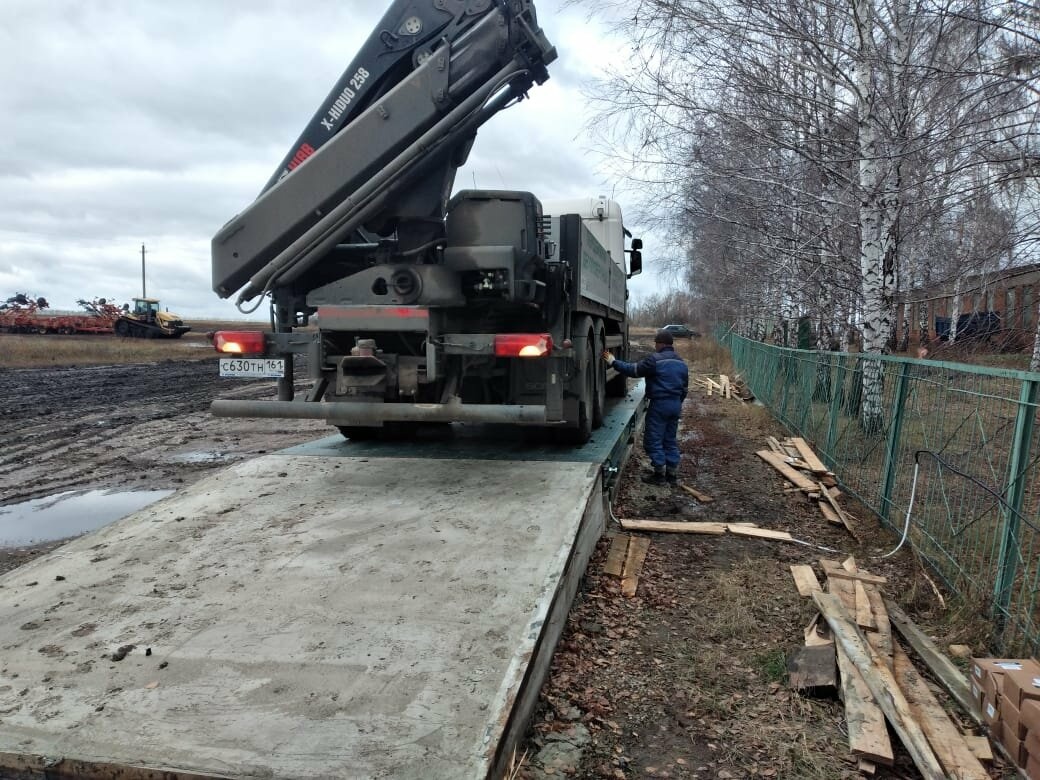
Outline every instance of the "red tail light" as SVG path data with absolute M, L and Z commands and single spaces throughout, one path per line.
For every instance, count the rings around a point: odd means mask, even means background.
M 263 354 L 265 350 L 265 333 L 260 331 L 219 331 L 214 334 L 213 341 L 215 349 L 219 352 L 233 354 Z
M 550 354 L 553 346 L 552 337 L 548 334 L 500 334 L 495 336 L 495 355 L 499 357 L 544 357 Z

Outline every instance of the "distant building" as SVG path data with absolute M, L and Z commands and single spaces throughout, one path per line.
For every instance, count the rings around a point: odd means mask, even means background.
M 992 322 L 994 314 L 998 316 L 1000 324 L 999 345 L 1009 349 L 1019 349 L 1031 345 L 1036 328 L 1037 307 L 1040 300 L 1040 263 L 962 277 L 960 295 L 960 322 Z M 905 303 L 910 303 L 910 342 L 921 343 L 920 325 L 923 315 L 927 324 L 927 341 L 933 341 L 949 332 L 950 320 L 953 310 L 954 281 L 952 279 L 937 284 L 902 292 L 896 298 L 896 342 L 902 340 Z M 992 339 L 995 335 L 988 329 L 986 335 Z

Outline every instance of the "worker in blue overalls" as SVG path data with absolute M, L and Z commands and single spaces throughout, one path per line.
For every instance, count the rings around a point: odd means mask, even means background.
M 662 330 L 655 335 L 655 352 L 635 364 L 616 359 L 608 350 L 603 353 L 603 359 L 618 372 L 631 378 L 645 378 L 649 408 L 646 414 L 644 432 L 644 448 L 651 461 L 652 471 L 643 478 L 644 482 L 655 485 L 677 484 L 680 453 L 677 442 L 677 431 L 682 405 L 688 390 L 688 367 L 674 351 L 672 334 Z

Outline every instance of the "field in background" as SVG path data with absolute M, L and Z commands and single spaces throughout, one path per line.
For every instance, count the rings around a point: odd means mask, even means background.
M 166 360 L 203 360 L 217 356 L 205 334 L 220 329 L 253 330 L 269 330 L 267 322 L 218 321 L 189 321 L 192 330 L 180 339 L 156 340 L 85 335 L 64 336 L 60 335 L 40 335 L 0 334 L 0 368 L 20 368 L 145 363 Z

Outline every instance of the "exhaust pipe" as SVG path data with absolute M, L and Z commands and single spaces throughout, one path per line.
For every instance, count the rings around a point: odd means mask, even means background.
M 475 423 L 548 424 L 545 405 L 484 405 L 453 403 L 443 404 L 415 404 L 393 403 L 259 401 L 236 400 L 215 400 L 210 406 L 213 416 L 288 419 L 321 419 L 337 425 L 372 425 L 384 422 L 436 422 L 441 423 L 460 422 Z

